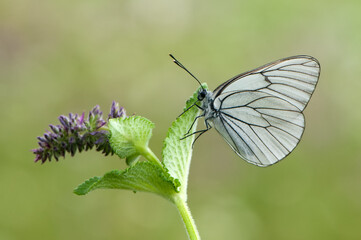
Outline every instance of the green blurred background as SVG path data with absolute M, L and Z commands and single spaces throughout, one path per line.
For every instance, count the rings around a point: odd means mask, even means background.
M 189 183 L 189 204 L 203 239 L 361 239 L 361 124 L 361 93 L 361 24 L 361 1 L 313 1 L 262 0 L 248 1 L 227 0 L 173 1 L 162 0 L 96 1 L 56 1 L 2 0 L 0 4 L 0 94 L 1 120 L 0 151 L 0 239 L 89 239 L 186 239 L 186 235 L 175 207 L 165 200 L 152 194 L 123 191 L 100 190 L 83 197 L 75 196 L 71 190 L 87 178 L 100 175 L 112 169 L 124 169 L 125 163 L 116 157 L 106 157 L 95 151 L 84 153 L 55 162 L 43 164 L 33 162 L 34 156 L 29 150 L 37 147 L 37 136 L 42 135 L 50 124 L 56 124 L 58 115 L 88 111 L 97 103 L 107 115 L 112 100 L 118 101 L 127 111 L 151 119 L 156 125 L 150 145 L 155 153 L 160 156 L 162 142 L 171 123 L 181 112 L 185 101 L 198 86 L 194 80 L 171 62 L 168 53 L 172 53 L 198 77 L 212 89 L 232 76 L 280 58 L 300 54 L 312 55 L 320 61 L 322 70 L 319 84 L 306 111 L 307 127 L 302 141 L 293 153 L 280 163 L 265 169 L 251 165 L 238 158 L 214 130 L 204 135 L 195 145 Z

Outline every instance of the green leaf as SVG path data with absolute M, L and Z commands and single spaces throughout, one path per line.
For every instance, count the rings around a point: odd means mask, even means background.
M 92 187 L 93 185 L 97 184 L 97 182 L 102 178 L 100 177 L 94 177 L 87 180 L 83 183 L 78 186 L 74 191 L 75 194 L 80 195 L 84 195 L 88 193 Z
M 167 137 L 164 141 L 162 156 L 163 162 L 169 173 L 172 177 L 179 180 L 181 185 L 180 193 L 183 199 L 186 200 L 187 194 L 186 196 L 188 176 L 192 153 L 192 144 L 194 140 L 194 135 L 193 135 L 182 140 L 180 140 L 188 131 L 196 117 L 199 115 L 199 110 L 195 105 L 173 122 L 171 127 L 168 131 Z M 199 88 L 187 102 L 184 111 L 197 101 L 198 91 L 202 88 Z M 196 130 L 197 122 L 196 121 L 191 130 L 190 128 L 190 134 Z M 203 88 L 207 89 L 206 83 L 202 84 Z
M 99 189 L 124 189 L 128 190 L 137 191 L 150 192 L 158 194 L 172 201 L 172 197 L 176 192 L 173 182 L 170 176 L 163 171 L 157 164 L 150 162 L 146 161 L 144 162 L 139 162 L 130 167 L 123 171 L 115 170 L 107 173 L 102 177 L 94 177 L 86 181 L 77 187 L 74 191 L 75 194 L 80 195 L 84 195 L 94 190 Z
M 111 133 L 109 141 L 112 148 L 117 155 L 121 158 L 130 158 L 133 160 L 145 150 L 143 149 L 147 149 L 149 140 L 152 134 L 152 130 L 154 127 L 154 123 L 147 119 L 139 116 L 131 116 L 124 118 L 118 118 L 110 119 L 108 126 Z

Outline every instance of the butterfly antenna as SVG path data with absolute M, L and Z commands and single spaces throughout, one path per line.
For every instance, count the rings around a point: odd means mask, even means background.
M 174 63 L 184 70 L 194 78 L 199 84 L 203 90 L 204 90 L 204 89 L 201 83 L 187 68 L 182 64 L 171 54 L 168 55 L 172 58 Z

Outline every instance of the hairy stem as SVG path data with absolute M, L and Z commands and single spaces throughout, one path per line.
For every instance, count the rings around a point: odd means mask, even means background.
M 181 216 L 185 226 L 188 236 L 190 240 L 199 240 L 201 239 L 190 211 L 185 200 L 184 199 L 180 194 L 175 194 L 171 200 L 174 202 Z M 161 162 L 158 158 L 151 150 L 149 147 L 145 147 L 147 148 L 138 148 L 139 153 L 147 159 L 147 160 L 157 164 L 164 170 L 163 166 Z
M 161 167 L 163 170 L 163 166 L 161 162 L 158 158 L 152 151 L 149 147 L 144 147 L 146 148 L 137 148 L 140 154 L 145 157 L 148 161 L 155 163 Z
M 197 228 L 193 219 L 190 211 L 185 200 L 178 195 L 176 195 L 173 200 L 181 216 L 183 221 L 190 240 L 199 240 L 201 239 L 198 232 Z

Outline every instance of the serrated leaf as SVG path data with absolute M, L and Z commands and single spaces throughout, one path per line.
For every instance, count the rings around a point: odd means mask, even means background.
M 142 150 L 147 148 L 149 140 L 152 134 L 152 129 L 154 128 L 154 124 L 149 120 L 145 118 L 138 116 L 132 116 L 124 118 L 118 118 L 110 119 L 108 126 L 111 133 L 109 140 L 111 146 L 114 151 L 120 158 L 125 158 L 132 157 L 139 155 Z
M 94 190 L 99 189 L 124 189 L 128 190 L 137 191 L 150 192 L 158 194 L 172 201 L 172 196 L 177 192 L 173 184 L 171 177 L 164 172 L 159 166 L 151 162 L 146 161 L 144 162 L 139 162 L 130 167 L 123 171 L 115 170 L 107 173 L 102 177 L 94 177 L 86 181 L 75 189 L 74 192 L 79 195 L 84 195 Z
M 101 177 L 94 177 L 87 180 L 83 183 L 78 186 L 74 191 L 75 194 L 80 195 L 84 195 L 88 193 L 92 187 L 93 185 L 97 184 Z
M 195 106 L 194 106 L 182 115 L 175 120 L 169 130 L 163 146 L 162 157 L 165 167 L 169 170 L 169 174 L 174 178 L 179 180 L 181 185 L 180 193 L 186 201 L 186 197 L 187 183 L 192 153 L 192 144 L 194 140 L 194 135 L 193 135 L 182 140 L 180 140 L 187 132 L 191 126 L 195 119 L 199 114 L 199 109 Z M 200 87 L 187 102 L 184 111 L 197 101 L 198 92 Z M 196 122 L 190 130 L 190 134 L 196 130 L 197 122 Z M 207 84 L 202 84 L 203 88 L 207 89 Z

